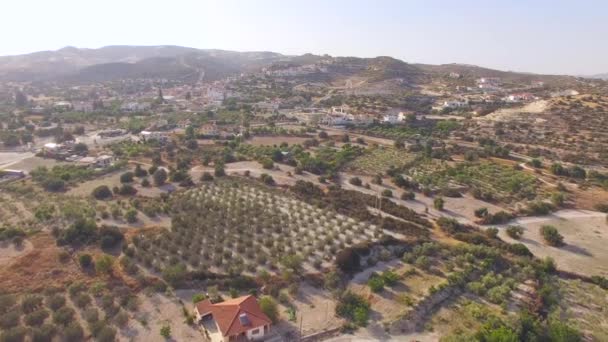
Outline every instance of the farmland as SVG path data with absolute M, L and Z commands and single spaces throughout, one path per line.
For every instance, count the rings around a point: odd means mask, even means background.
M 356 244 L 374 240 L 382 235 L 382 231 L 376 227 L 367 225 L 331 211 L 317 208 L 296 199 L 244 184 L 226 182 L 215 185 L 204 185 L 198 189 L 189 190 L 173 199 L 171 208 L 173 221 L 172 229 L 154 237 L 142 237 L 135 240 L 136 258 L 158 272 L 183 260 L 192 269 L 210 269 L 222 273 L 239 274 L 243 272 L 254 274 L 260 269 L 276 271 L 281 260 L 287 257 L 298 256 L 309 269 L 320 268 L 323 264 L 331 261 L 338 250 Z
M 413 155 L 401 149 L 397 149 L 389 147 L 384 147 L 378 146 L 368 148 L 363 155 L 359 156 L 346 165 L 346 170 L 358 173 L 373 175 L 384 172 L 391 167 L 399 168 L 405 165 L 414 159 Z

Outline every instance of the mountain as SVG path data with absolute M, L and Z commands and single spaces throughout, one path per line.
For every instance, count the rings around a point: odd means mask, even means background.
M 0 81 L 60 81 L 78 83 L 109 81 L 130 78 L 155 78 L 180 79 L 185 81 L 210 80 L 215 80 L 239 73 L 257 71 L 263 68 L 277 70 L 317 63 L 326 66 L 327 72 L 314 74 L 305 76 L 306 80 L 343 84 L 347 82 L 359 85 L 376 87 L 382 84 L 393 84 L 399 87 L 423 84 L 429 82 L 437 77 L 443 77 L 453 72 L 457 73 L 467 80 L 480 77 L 500 77 L 507 82 L 529 82 L 539 80 L 549 83 L 563 83 L 572 82 L 573 78 L 566 76 L 538 75 L 495 70 L 472 65 L 458 64 L 431 65 L 425 64 L 410 64 L 395 58 L 383 56 L 372 58 L 346 57 L 306 54 L 298 56 L 289 56 L 271 52 L 239 52 L 165 45 L 163 46 L 108 46 L 97 49 L 86 49 L 67 47 L 54 51 L 44 51 L 24 55 L 0 57 Z
M 268 65 L 283 58 L 280 54 L 269 52 L 237 52 L 218 50 L 205 50 L 176 46 L 108 46 L 97 49 L 83 49 L 71 47 L 66 47 L 56 51 L 44 51 L 24 55 L 0 57 L 0 80 L 25 81 L 63 80 L 76 81 L 100 81 L 121 78 L 155 77 L 162 78 L 181 78 L 190 75 L 197 78 L 204 69 L 206 78 L 215 79 L 231 74 Z

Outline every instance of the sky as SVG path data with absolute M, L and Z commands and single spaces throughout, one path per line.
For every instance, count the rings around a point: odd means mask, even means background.
M 598 0 L 334 0 L 41 0 L 4 0 L 0 17 L 0 30 L 3 34 L 0 46 L 0 55 L 13 55 L 72 46 L 84 48 L 96 48 L 108 45 L 174 45 L 242 51 L 272 51 L 287 54 L 307 53 L 365 57 L 390 56 L 412 63 L 442 64 L 447 63 L 464 63 L 505 70 L 554 74 L 588 75 L 608 72 L 608 0 Z

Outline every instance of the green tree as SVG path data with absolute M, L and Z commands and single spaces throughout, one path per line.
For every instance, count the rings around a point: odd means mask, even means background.
M 101 273 L 110 274 L 112 271 L 114 260 L 111 256 L 107 255 L 103 255 L 97 259 L 95 265 L 97 273 Z
M 445 200 L 441 197 L 436 197 L 433 202 L 434 208 L 441 211 L 444 209 Z
M 260 308 L 272 321 L 276 323 L 278 319 L 279 315 L 278 314 L 278 306 L 277 304 L 272 297 L 268 296 L 262 296 L 264 297 L 260 298 L 259 303 Z
M 552 246 L 559 246 L 563 245 L 563 237 L 554 226 L 548 225 L 544 225 L 540 227 L 540 232 L 544 239 L 547 243 L 548 244 Z
M 160 186 L 164 185 L 167 179 L 167 172 L 162 168 L 158 168 L 153 174 L 153 179 L 156 186 Z

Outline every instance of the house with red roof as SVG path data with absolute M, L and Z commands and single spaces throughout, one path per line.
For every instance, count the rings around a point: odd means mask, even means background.
M 195 312 L 197 320 L 203 327 L 213 342 L 250 341 L 261 340 L 269 333 L 272 322 L 262 311 L 255 297 L 251 295 L 231 299 L 220 303 L 212 303 L 208 298 L 195 304 Z

